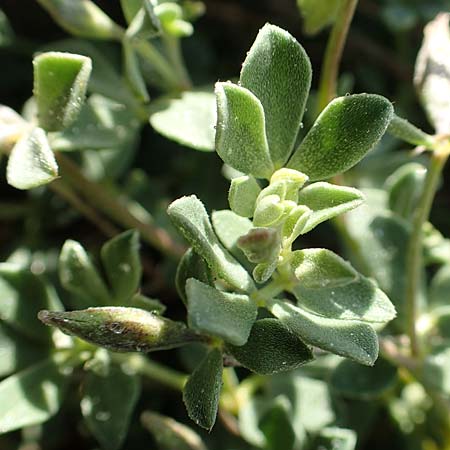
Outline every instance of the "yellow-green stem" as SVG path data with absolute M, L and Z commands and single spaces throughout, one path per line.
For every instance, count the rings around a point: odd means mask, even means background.
M 415 357 L 419 357 L 421 353 L 420 344 L 417 331 L 417 321 L 419 313 L 419 293 L 423 267 L 423 229 L 424 225 L 428 220 L 434 198 L 437 188 L 441 172 L 449 155 L 450 143 L 444 145 L 438 146 L 431 155 L 430 163 L 428 168 L 423 190 L 415 211 L 412 224 L 412 228 L 406 258 L 406 299 L 408 332 L 411 348 L 411 355 Z
M 317 115 L 323 110 L 332 99 L 336 97 L 338 75 L 340 63 L 348 32 L 358 1 L 359 0 L 343 0 L 329 38 L 324 59 L 322 64 L 321 77 L 319 87 L 317 105 Z

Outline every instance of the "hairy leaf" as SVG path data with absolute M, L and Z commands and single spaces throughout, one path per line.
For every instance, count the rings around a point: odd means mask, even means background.
M 285 30 L 267 23 L 260 31 L 243 64 L 240 77 L 240 84 L 251 91 L 259 100 L 263 107 L 265 118 L 265 127 L 271 159 L 276 169 L 284 166 L 293 149 L 304 111 L 311 84 L 312 73 L 310 60 L 301 45 Z
M 260 186 L 252 176 L 240 176 L 242 177 L 232 178 L 228 198 L 231 210 L 235 213 L 243 217 L 253 217 L 256 200 L 261 190 Z

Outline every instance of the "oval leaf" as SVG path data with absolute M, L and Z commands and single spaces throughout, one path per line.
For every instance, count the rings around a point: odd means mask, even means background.
M 268 318 L 256 321 L 253 326 L 249 337 L 245 345 L 239 346 L 227 345 L 226 348 L 237 361 L 245 367 L 254 372 L 261 374 L 270 374 L 292 370 L 312 360 L 313 356 L 310 350 L 302 341 L 277 319 Z
M 243 64 L 240 77 L 241 86 L 251 91 L 259 100 L 263 106 L 265 118 L 265 127 L 271 159 L 276 169 L 284 166 L 292 151 L 299 130 L 311 84 L 312 73 L 310 60 L 301 45 L 285 30 L 267 23 L 260 31 Z
M 288 167 L 298 170 L 307 174 L 311 181 L 328 178 L 344 172 L 352 167 L 366 155 L 382 137 L 390 122 L 393 114 L 392 104 L 385 97 L 369 94 L 357 94 L 334 99 L 322 112 L 288 163 Z
M 214 348 L 209 352 L 189 378 L 183 390 L 183 399 L 186 406 L 189 417 L 198 425 L 210 431 L 214 425 L 216 419 L 222 383 L 222 374 L 223 368 L 222 355 L 220 349 Z
M 235 169 L 246 174 L 251 174 L 259 178 L 270 178 L 274 168 L 270 158 L 265 129 L 265 120 L 263 107 L 257 97 L 244 88 L 228 82 L 216 84 L 217 115 L 216 138 L 216 151 L 223 161 Z
M 58 167 L 53 153 L 49 145 L 45 132 L 40 128 L 35 128 L 20 139 L 13 148 L 8 161 L 7 170 L 7 180 L 10 185 L 18 189 L 29 189 L 49 183 L 58 177 Z

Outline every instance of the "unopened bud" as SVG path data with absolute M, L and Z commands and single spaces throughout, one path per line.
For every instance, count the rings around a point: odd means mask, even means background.
M 38 318 L 47 325 L 57 327 L 67 334 L 74 335 L 93 344 L 104 347 L 110 350 L 122 352 L 130 352 L 135 351 L 148 352 L 173 348 L 201 339 L 199 335 L 190 330 L 181 322 L 176 322 L 141 309 L 125 307 L 100 307 L 68 312 L 39 311 Z

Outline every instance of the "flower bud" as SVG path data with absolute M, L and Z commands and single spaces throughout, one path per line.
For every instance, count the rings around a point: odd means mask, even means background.
M 253 228 L 245 235 L 240 237 L 238 241 L 238 245 L 242 250 L 250 261 L 256 263 L 268 262 L 277 257 L 280 250 L 280 236 L 278 231 L 273 228 Z
M 176 322 L 141 309 L 126 307 L 98 307 L 69 312 L 39 311 L 38 318 L 47 325 L 57 327 L 67 334 L 74 335 L 93 344 L 115 351 L 124 352 L 136 351 L 147 352 L 174 348 L 202 338 L 180 322 Z

